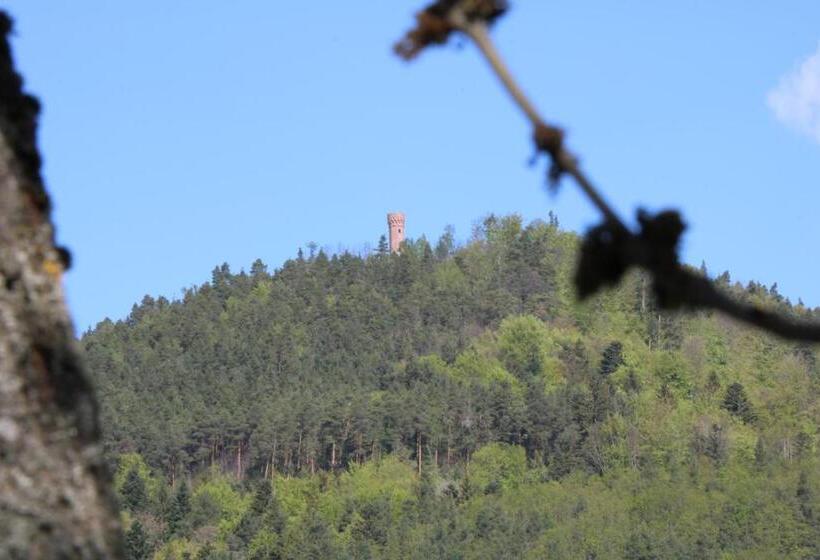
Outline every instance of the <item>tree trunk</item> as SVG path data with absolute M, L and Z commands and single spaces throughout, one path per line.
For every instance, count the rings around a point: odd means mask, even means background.
M 417 431 L 416 434 L 417 461 L 417 467 L 418 475 L 422 475 L 422 461 L 423 459 L 422 454 L 421 435 L 420 431 Z
M 119 521 L 103 459 L 95 399 L 79 355 L 61 290 L 61 274 L 68 263 L 67 252 L 55 247 L 49 200 L 40 176 L 40 159 L 36 146 L 37 100 L 23 93 L 21 79 L 14 70 L 8 39 L 11 29 L 11 20 L 0 11 L 0 211 L 0 558 L 120 558 L 122 554 Z
M 236 476 L 237 480 L 242 480 L 242 457 L 241 453 L 242 447 L 242 443 L 240 440 L 237 450 L 237 457 Z
M 297 455 L 297 471 L 301 471 L 302 453 L 302 431 L 300 430 L 298 438 Z

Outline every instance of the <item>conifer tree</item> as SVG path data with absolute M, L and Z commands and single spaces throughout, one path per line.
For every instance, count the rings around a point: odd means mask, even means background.
M 254 278 L 258 278 L 266 275 L 268 271 L 267 267 L 261 259 L 256 259 L 251 266 L 251 274 Z
M 807 522 L 811 522 L 814 517 L 814 513 L 812 505 L 812 491 L 805 471 L 801 471 L 799 477 L 796 492 L 796 496 L 801 514 Z
M 443 260 L 452 254 L 455 248 L 455 231 L 452 225 L 448 225 L 445 229 L 445 231 L 439 239 L 435 249 L 435 255 L 438 260 Z
M 622 343 L 615 341 L 608 345 L 604 351 L 600 368 L 600 374 L 605 377 L 609 376 L 616 371 L 618 367 L 624 363 L 623 355 L 622 351 L 623 347 Z
M 139 520 L 135 520 L 128 531 L 125 538 L 125 552 L 127 560 L 144 560 L 148 558 L 150 553 L 150 547 L 148 542 L 148 538 Z
M 246 545 L 250 542 L 263 523 L 265 514 L 272 500 L 272 495 L 270 483 L 268 479 L 262 479 L 257 483 L 256 488 L 251 506 L 243 516 L 239 523 L 235 532 L 236 536 Z
M 388 244 L 387 239 L 385 235 L 381 235 L 379 239 L 377 253 L 381 255 L 386 255 L 388 252 Z
M 184 532 L 186 518 L 191 511 L 190 500 L 188 488 L 186 483 L 181 482 L 170 506 L 167 517 L 167 533 L 169 536 L 179 534 Z
M 745 423 L 751 423 L 755 421 L 756 415 L 746 395 L 744 387 L 740 383 L 736 382 L 728 387 L 722 406 L 732 414 L 740 418 Z
M 145 485 L 143 480 L 136 468 L 132 468 L 127 474 L 126 478 L 122 486 L 121 492 L 123 501 L 123 506 L 127 509 L 133 512 L 142 511 L 145 507 L 147 499 Z

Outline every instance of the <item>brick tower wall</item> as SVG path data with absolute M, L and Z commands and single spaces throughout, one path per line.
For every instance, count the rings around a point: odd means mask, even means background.
M 388 213 L 387 218 L 389 229 L 389 244 L 391 253 L 395 253 L 399 252 L 401 244 L 405 239 L 405 214 L 396 212 L 398 213 Z

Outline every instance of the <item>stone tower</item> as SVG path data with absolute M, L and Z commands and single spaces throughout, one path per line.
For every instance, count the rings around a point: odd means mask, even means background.
M 405 214 L 398 212 L 388 213 L 387 218 L 389 229 L 389 244 L 391 253 L 395 253 L 399 252 L 401 244 L 405 239 Z

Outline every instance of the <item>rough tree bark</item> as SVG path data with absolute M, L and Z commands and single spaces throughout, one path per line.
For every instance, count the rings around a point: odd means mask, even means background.
M 0 225 L 0 558 L 121 558 L 120 527 L 101 451 L 96 401 L 79 356 L 61 288 L 61 274 L 68 264 L 67 252 L 55 246 L 49 200 L 40 175 L 40 159 L 36 145 L 36 129 L 39 106 L 37 100 L 23 92 L 21 78 L 14 70 L 8 38 L 12 27 L 9 17 L 0 11 Z

